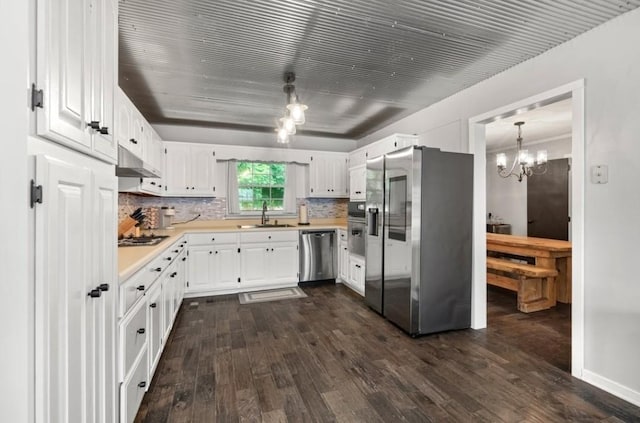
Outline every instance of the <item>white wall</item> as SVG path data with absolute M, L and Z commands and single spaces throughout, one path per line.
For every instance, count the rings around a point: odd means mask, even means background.
M 32 309 L 29 301 L 33 294 L 30 290 L 28 268 L 28 198 L 27 143 L 28 121 L 27 95 L 28 79 L 28 8 L 30 1 L 0 1 L 0 12 L 3 22 L 0 26 L 0 50 L 5 58 L 0 73 L 0 125 L 2 129 L 0 163 L 0 234 L 0 260 L 2 271 L 0 279 L 0 296 L 2 303 L 0 310 L 0 373 L 2 380 L 0 384 L 0 420 L 8 422 L 32 422 L 31 401 L 30 396 L 33 376 L 30 345 L 33 319 L 29 316 Z
M 636 46 L 640 36 L 640 9 L 636 9 L 545 53 L 482 82 L 360 140 L 361 146 L 394 133 L 417 133 L 422 137 L 430 131 L 456 121 L 462 124 L 458 139 L 454 136 L 426 140 L 426 144 L 452 151 L 468 151 L 468 119 L 487 112 L 580 79 L 585 78 L 585 107 L 586 173 L 595 164 L 609 165 L 609 184 L 597 186 L 586 179 L 585 191 L 584 250 L 585 340 L 584 375 L 586 379 L 640 404 L 640 285 L 637 272 L 638 250 L 637 241 L 640 237 L 640 190 L 637 185 L 640 153 L 640 49 Z
M 515 177 L 503 178 L 498 175 L 495 165 L 496 161 L 495 157 L 497 152 L 505 152 L 508 157 L 508 165 L 510 167 L 517 149 L 512 149 L 487 152 L 487 172 L 486 189 L 487 213 L 492 213 L 494 218 L 498 217 L 505 223 L 512 224 L 512 235 L 527 236 L 527 183 L 526 178 L 520 183 Z M 571 137 L 554 141 L 522 146 L 529 149 L 532 154 L 539 150 L 547 150 L 549 160 L 562 158 L 571 153 Z
M 356 148 L 357 144 L 355 140 L 333 138 L 315 137 L 299 134 L 294 135 L 291 142 L 283 147 L 283 145 L 276 143 L 276 133 L 265 133 L 235 130 L 185 126 L 156 124 L 152 126 L 163 140 L 230 145 L 239 146 L 282 148 L 344 152 L 348 152 Z

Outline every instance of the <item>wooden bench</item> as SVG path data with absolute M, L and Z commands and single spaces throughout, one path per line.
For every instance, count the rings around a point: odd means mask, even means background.
M 519 263 L 503 259 L 491 257 L 487 257 L 487 283 L 496 286 L 517 292 L 517 307 L 519 311 L 526 313 L 547 309 L 556 306 L 556 278 L 558 271 L 554 269 Z

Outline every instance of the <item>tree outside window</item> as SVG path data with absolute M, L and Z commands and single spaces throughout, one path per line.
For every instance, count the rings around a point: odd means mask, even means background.
M 285 187 L 286 167 L 284 163 L 270 163 L 239 161 L 237 165 L 238 195 L 239 203 L 241 211 L 261 211 L 265 200 L 269 210 L 284 210 L 284 197 Z

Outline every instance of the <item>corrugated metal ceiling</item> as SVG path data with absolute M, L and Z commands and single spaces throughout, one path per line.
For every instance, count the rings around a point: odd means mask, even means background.
M 273 132 L 275 119 L 284 113 L 283 73 L 292 70 L 297 74 L 296 89 L 302 101 L 308 105 L 307 122 L 301 129 L 304 134 L 356 139 L 549 49 L 616 16 L 640 6 L 640 0 L 545 1 L 535 0 L 503 1 L 483 1 L 279 0 L 120 0 L 120 84 L 151 123 L 170 123 Z

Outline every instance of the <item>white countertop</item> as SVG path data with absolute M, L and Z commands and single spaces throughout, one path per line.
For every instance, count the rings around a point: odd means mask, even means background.
M 118 247 L 118 271 L 120 284 L 127 279 L 180 238 L 183 234 L 209 232 L 238 232 L 307 230 L 328 229 L 347 229 L 346 219 L 311 219 L 309 225 L 298 225 L 295 220 L 279 219 L 278 223 L 297 225 L 294 227 L 266 228 L 255 228 L 239 229 L 237 225 L 248 225 L 257 223 L 250 220 L 230 220 L 196 221 L 178 225 L 172 230 L 162 230 L 144 231 L 144 234 L 166 235 L 170 236 L 157 245 L 151 246 Z

